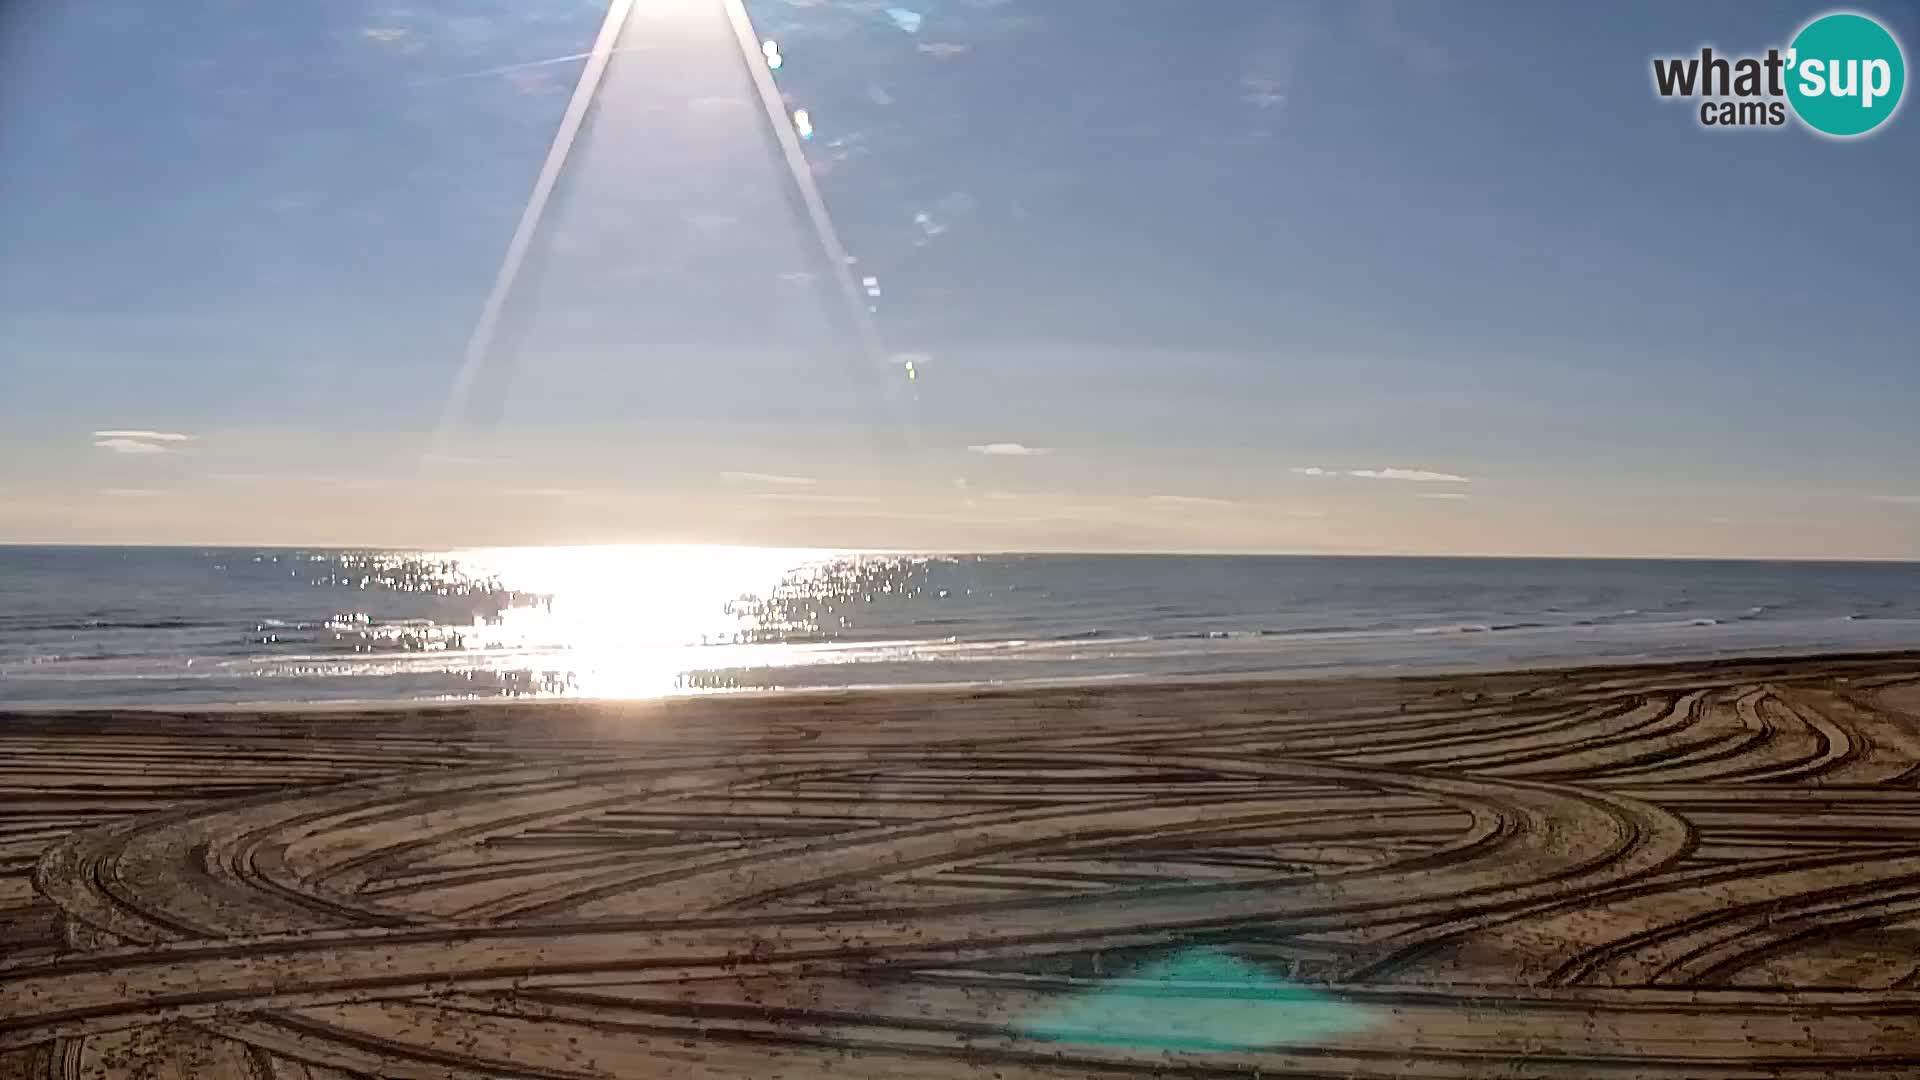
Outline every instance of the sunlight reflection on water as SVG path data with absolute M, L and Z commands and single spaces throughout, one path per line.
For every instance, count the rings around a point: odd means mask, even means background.
M 1737 564 L 984 554 L 914 555 L 810 549 L 629 546 L 418 551 L 317 549 L 0 549 L 0 577 L 13 599 L 0 616 L 0 703 L 32 704 L 381 702 L 547 696 L 633 698 L 718 691 L 996 685 L 1167 677 L 1427 670 L 1743 654 L 1911 648 L 1920 630 L 1920 579 L 1912 566 L 1869 564 Z
M 542 691 L 601 698 L 647 698 L 689 689 L 688 674 L 715 667 L 785 666 L 832 660 L 832 649 L 824 647 L 848 624 L 847 608 L 872 596 L 905 593 L 924 557 L 848 553 L 818 550 L 681 545 L 487 549 L 447 553 L 446 561 L 456 573 L 520 599 L 460 630 L 462 647 L 494 655 L 505 665 L 546 671 Z

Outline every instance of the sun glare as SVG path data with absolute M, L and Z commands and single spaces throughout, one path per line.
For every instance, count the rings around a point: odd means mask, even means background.
M 789 580 L 829 575 L 838 553 L 820 550 L 735 547 L 711 545 L 619 546 L 478 549 L 450 555 L 468 576 L 495 581 L 503 588 L 540 598 L 536 604 L 506 608 L 495 618 L 479 620 L 466 632 L 468 646 L 494 652 L 506 666 L 537 666 L 541 657 L 555 662 L 564 685 L 552 687 L 557 693 L 602 698 L 638 698 L 682 691 L 688 671 L 713 666 L 713 646 L 726 646 L 731 667 L 780 662 L 793 647 L 768 638 L 808 629 L 809 608 L 791 612 L 770 601 Z

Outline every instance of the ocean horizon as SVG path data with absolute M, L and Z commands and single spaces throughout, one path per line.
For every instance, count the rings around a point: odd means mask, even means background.
M 1920 564 L 1900 562 L 1369 555 L 922 553 L 681 545 L 641 545 L 455 549 L 37 546 L 0 546 L 0 706 L 16 708 L 320 704 L 571 698 L 634 699 L 709 692 L 1440 671 L 1920 648 Z

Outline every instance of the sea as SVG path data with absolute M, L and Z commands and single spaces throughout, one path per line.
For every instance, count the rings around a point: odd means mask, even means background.
M 1717 657 L 1920 648 L 1920 563 L 1274 556 L 906 554 L 684 545 L 517 548 L 440 551 L 0 546 L 0 708 L 378 703 L 525 698 L 642 698 L 731 691 L 1042 683 L 1184 677 L 1419 672 Z

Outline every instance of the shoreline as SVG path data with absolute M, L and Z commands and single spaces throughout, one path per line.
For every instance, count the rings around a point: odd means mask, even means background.
M 1822 652 L 1769 651 L 1625 661 L 1597 659 L 1590 663 L 1488 664 L 1439 667 L 1344 665 L 1336 670 L 1309 670 L 1251 675 L 1236 673 L 1185 675 L 1126 674 L 1008 681 L 852 685 L 837 687 L 703 689 L 632 698 L 547 696 L 332 700 L 317 702 L 220 702 L 174 706 L 151 702 L 24 705 L 0 704 L 0 725 L 11 719 L 135 714 L 224 716 L 230 714 L 409 716 L 425 713 L 484 710 L 614 710 L 680 703 L 761 705 L 786 701 L 802 707 L 854 697 L 875 700 L 898 697 L 935 699 L 997 696 L 1010 699 L 1062 691 L 1162 692 L 1184 688 L 1207 690 L 1274 690 L 1299 683 L 1328 688 L 1350 683 L 1370 688 L 1417 682 L 1502 677 L 1588 677 L 1612 674 L 1685 674 L 1764 665 L 1867 665 L 1920 663 L 1920 646 L 1908 648 Z

